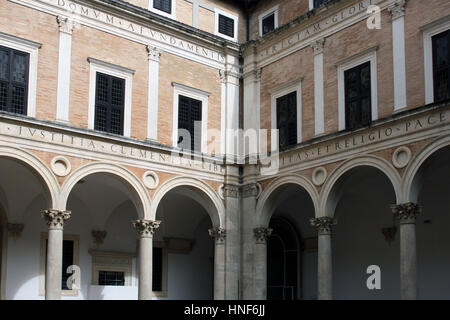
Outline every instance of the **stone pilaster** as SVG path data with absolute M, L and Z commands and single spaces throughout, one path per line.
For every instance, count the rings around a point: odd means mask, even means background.
M 253 229 L 255 240 L 254 263 L 254 282 L 255 294 L 254 299 L 259 300 L 265 300 L 267 297 L 267 238 L 272 234 L 272 229 L 263 227 L 258 227 Z
M 153 141 L 158 141 L 158 114 L 159 106 L 158 102 L 159 96 L 159 63 L 162 51 L 158 48 L 153 46 L 148 45 L 146 48 L 148 55 L 148 89 L 147 124 L 147 139 Z
M 214 300 L 222 300 L 226 299 L 225 295 L 226 289 L 225 275 L 226 269 L 226 255 L 225 248 L 226 230 L 222 228 L 219 227 L 208 230 L 210 236 L 215 239 L 214 262 Z
M 332 227 L 337 224 L 336 219 L 329 217 L 319 217 L 310 220 L 312 225 L 317 228 L 318 234 L 318 300 L 332 300 L 332 250 L 331 241 Z
M 46 210 L 42 210 L 41 215 L 47 224 L 48 228 L 47 255 L 45 277 L 45 300 L 57 300 L 61 299 L 62 266 L 63 235 L 63 229 L 65 222 L 69 219 L 71 214 L 70 211 L 50 209 Z
M 139 249 L 138 256 L 139 276 L 138 299 L 141 300 L 152 300 L 152 264 L 153 260 L 152 256 L 153 252 L 153 235 L 156 230 L 160 225 L 161 221 L 144 220 L 136 220 L 132 222 L 139 235 Z
M 417 297 L 417 269 L 416 236 L 416 218 L 422 211 L 422 206 L 414 203 L 409 202 L 409 203 L 400 204 L 391 206 L 394 216 L 399 221 L 400 227 L 400 294 L 402 300 L 415 300 Z

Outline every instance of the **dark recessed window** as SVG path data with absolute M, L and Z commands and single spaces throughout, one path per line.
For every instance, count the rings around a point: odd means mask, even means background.
M 280 150 L 284 150 L 290 146 L 297 144 L 297 95 L 296 91 L 276 99 L 277 123 L 277 127 L 279 131 L 279 146 Z
M 99 285 L 118 286 L 124 286 L 125 284 L 125 277 L 124 272 L 108 271 L 99 271 L 99 275 L 98 282 Z
M 29 67 L 29 54 L 24 52 L 19 51 L 5 47 L 0 46 L 0 110 L 20 114 L 27 114 L 28 81 Z
M 371 75 L 370 62 L 366 62 L 366 63 L 345 71 L 344 78 L 345 76 L 345 108 L 346 128 L 351 130 L 359 128 L 370 124 L 371 120 Z
M 162 248 L 155 248 L 154 246 L 153 251 L 153 267 L 152 272 L 153 276 L 152 283 L 152 290 L 155 291 L 162 291 L 162 285 L 163 263 L 163 259 Z
M 232 38 L 234 38 L 234 19 L 227 17 L 223 15 L 219 14 L 219 33 L 223 34 Z
M 202 109 L 202 102 L 198 100 L 191 98 L 185 96 L 179 95 L 179 99 L 178 124 L 178 147 L 188 150 L 201 152 L 201 131 Z
M 171 14 L 171 10 L 172 4 L 171 5 L 172 0 L 153 0 L 153 8 L 163 11 L 169 14 Z
M 314 8 L 320 7 L 321 5 L 330 1 L 331 0 L 314 0 Z
M 434 101 L 437 102 L 445 100 L 450 98 L 450 30 L 449 30 L 432 37 L 433 55 L 433 75 L 434 97 Z
M 272 14 L 266 17 L 262 20 L 262 33 L 263 35 L 275 29 L 275 15 L 273 12 Z
M 95 130 L 122 135 L 123 135 L 124 102 L 125 90 L 125 81 L 126 80 L 109 75 L 97 72 L 96 79 L 96 91 L 95 114 Z

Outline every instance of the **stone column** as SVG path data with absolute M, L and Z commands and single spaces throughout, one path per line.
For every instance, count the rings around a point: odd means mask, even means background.
M 415 300 L 417 297 L 417 268 L 416 245 L 416 239 L 415 224 L 417 215 L 421 213 L 422 209 L 422 206 L 414 203 L 403 203 L 405 204 L 392 205 L 391 207 L 394 214 L 395 218 L 399 220 L 400 228 L 400 288 L 401 286 L 400 296 L 402 300 Z
M 148 76 L 149 81 L 148 84 L 148 109 L 147 132 L 147 139 L 150 140 L 157 141 L 158 130 L 158 109 L 159 75 L 159 63 L 161 54 L 161 50 L 155 47 L 151 46 L 147 46 L 148 59 L 149 63 Z
M 312 225 L 316 227 L 318 231 L 318 300 L 332 300 L 332 253 L 331 242 L 332 226 L 336 225 L 336 219 L 329 217 L 318 217 L 310 220 Z
M 67 122 L 69 121 L 69 111 L 70 89 L 71 58 L 71 52 L 72 32 L 75 24 L 71 19 L 61 16 L 56 17 L 59 28 L 59 47 L 58 70 L 57 100 L 57 105 L 56 120 Z
M 208 230 L 210 236 L 214 238 L 215 242 L 214 263 L 214 300 L 225 300 L 225 243 L 226 233 L 225 229 L 221 228 L 213 228 Z
M 45 300 L 57 300 L 61 299 L 62 279 L 62 267 L 63 233 L 64 222 L 70 218 L 70 211 L 57 210 L 53 209 L 50 209 L 41 211 L 41 215 L 46 221 L 48 228 L 47 253 L 45 276 Z
M 267 299 L 267 238 L 272 234 L 272 229 L 263 227 L 258 227 L 253 230 L 256 241 L 255 243 L 254 262 L 254 266 L 255 270 L 254 275 L 254 280 L 255 294 L 254 299 L 259 300 L 263 300 Z
M 314 41 L 311 45 L 314 53 L 314 100 L 315 106 L 314 110 L 315 120 L 315 135 L 319 135 L 324 133 L 324 92 L 323 59 L 323 54 L 325 38 Z
M 405 6 L 408 0 L 398 0 L 388 6 L 388 10 L 392 13 L 392 28 L 393 50 L 393 62 L 394 84 L 394 111 L 399 111 L 407 107 L 406 86 L 406 78 L 405 43 L 404 18 Z
M 138 263 L 139 273 L 138 296 L 138 300 L 152 300 L 152 267 L 153 259 L 152 261 L 153 245 L 153 234 L 160 225 L 161 221 L 144 220 L 136 220 L 132 222 L 139 234 L 139 242 Z

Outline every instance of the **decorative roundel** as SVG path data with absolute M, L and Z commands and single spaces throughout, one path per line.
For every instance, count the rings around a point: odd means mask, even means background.
M 51 161 L 51 168 L 54 173 L 58 176 L 62 176 L 61 177 L 65 176 L 69 174 L 71 170 L 71 165 L 68 159 L 62 156 L 56 156 L 58 157 L 54 157 Z
M 398 168 L 403 168 L 408 165 L 411 159 L 411 150 L 407 147 L 400 147 L 395 150 L 392 157 L 392 161 L 395 167 Z
M 158 186 L 159 182 L 159 180 L 158 176 L 155 172 L 151 171 L 147 171 L 143 174 L 142 178 L 145 186 L 150 189 L 154 189 Z
M 323 167 L 319 167 L 315 169 L 312 174 L 312 182 L 317 186 L 318 186 L 322 185 L 325 181 L 327 177 L 327 172 L 325 168 Z

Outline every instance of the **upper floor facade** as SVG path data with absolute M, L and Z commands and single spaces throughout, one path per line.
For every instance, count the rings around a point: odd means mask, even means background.
M 1 109 L 7 117 L 22 116 L 45 125 L 78 130 L 104 138 L 144 143 L 154 148 L 169 150 L 176 148 L 191 149 L 212 157 L 236 153 L 233 132 L 239 129 L 267 129 L 269 145 L 283 150 L 301 148 L 304 143 L 371 126 L 378 121 L 450 98 L 449 64 L 450 4 L 444 0 L 430 2 L 389 0 L 329 1 L 291 0 L 241 2 L 204 0 L 97 1 L 93 0 L 0 0 Z M 274 129 L 279 129 L 278 143 L 269 132 Z

